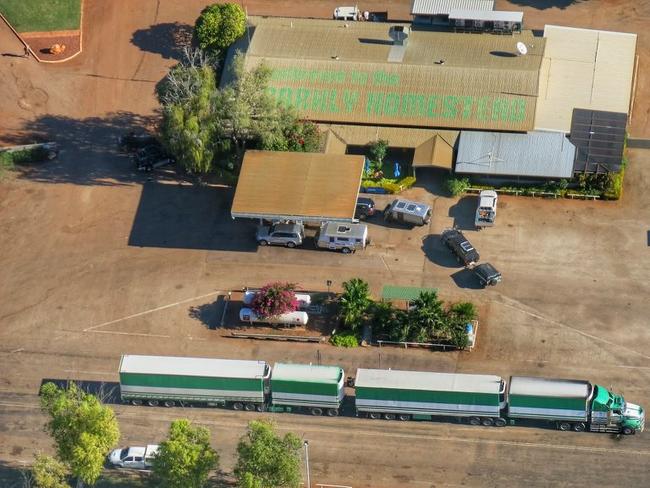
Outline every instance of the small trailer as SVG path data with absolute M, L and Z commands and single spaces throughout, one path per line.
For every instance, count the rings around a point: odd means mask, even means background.
M 496 216 L 498 196 L 496 192 L 492 190 L 482 190 L 479 195 L 478 205 L 475 216 L 475 226 L 477 230 L 479 230 L 484 227 L 489 227 L 494 225 Z
M 268 390 L 268 382 L 271 372 L 270 366 L 264 361 L 235 360 L 181 357 L 131 355 L 122 355 L 119 371 L 121 398 L 123 402 L 138 405 L 146 404 L 150 406 L 163 405 L 167 407 L 196 404 L 212 406 L 227 406 L 236 410 L 263 411 Z
M 345 378 L 344 371 L 341 367 L 331 366 L 276 363 L 272 371 L 271 382 L 272 398 L 271 402 L 273 406 L 290 407 L 307 410 L 313 415 L 321 416 L 324 412 L 331 416 L 337 416 L 344 396 L 344 384 Z
M 492 375 L 462 374 L 370 369 L 358 369 L 355 383 L 356 397 L 355 401 L 357 413 L 373 419 L 406 420 L 412 418 L 420 420 L 429 420 L 438 416 L 447 416 L 468 418 L 471 425 L 490 425 L 505 426 L 507 422 L 501 415 L 505 392 L 505 383 L 502 378 Z

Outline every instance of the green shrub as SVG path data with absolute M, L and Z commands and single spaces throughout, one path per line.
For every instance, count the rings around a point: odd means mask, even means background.
M 468 178 L 449 178 L 446 182 L 446 187 L 449 192 L 452 196 L 458 196 L 464 193 L 470 186 L 470 182 Z
M 340 347 L 351 348 L 359 346 L 359 339 L 355 334 L 351 333 L 337 333 L 331 337 L 330 341 L 333 346 Z
M 4 172 L 8 170 L 12 170 L 14 167 L 14 163 L 13 158 L 12 158 L 10 153 L 4 152 L 0 152 L 0 177 L 2 176 Z
M 195 41 L 201 49 L 215 53 L 226 49 L 245 33 L 246 23 L 246 15 L 243 9 L 240 5 L 233 3 L 215 4 L 207 6 L 201 13 L 195 24 L 194 31 Z
M 362 181 L 361 185 L 363 188 L 374 187 L 382 188 L 388 192 L 392 194 L 399 193 L 413 186 L 416 182 L 416 178 L 412 176 L 408 176 L 399 180 L 382 179 L 378 181 L 372 180 L 367 179 Z
M 625 166 L 624 165 L 618 173 L 613 173 L 610 178 L 606 187 L 603 192 L 603 198 L 609 200 L 617 200 L 621 198 L 623 190 L 623 182 L 625 170 Z

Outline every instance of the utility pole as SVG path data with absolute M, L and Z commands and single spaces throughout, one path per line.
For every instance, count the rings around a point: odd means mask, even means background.
M 307 488 L 311 488 L 310 474 L 309 459 L 309 444 L 307 440 L 304 440 L 303 444 L 305 452 L 306 477 L 306 486 Z

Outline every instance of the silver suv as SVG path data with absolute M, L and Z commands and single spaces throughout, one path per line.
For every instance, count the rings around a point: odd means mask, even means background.
M 256 239 L 259 245 L 263 246 L 270 245 L 280 245 L 292 248 L 302 245 L 304 240 L 304 227 L 299 224 L 276 224 L 269 226 L 259 226 L 256 235 Z

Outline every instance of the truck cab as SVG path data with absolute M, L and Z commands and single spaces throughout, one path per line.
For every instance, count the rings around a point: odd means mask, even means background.
M 595 390 L 592 401 L 590 430 L 601 432 L 610 432 L 621 433 L 625 435 L 631 435 L 644 430 L 645 422 L 645 414 L 643 408 L 638 405 L 626 402 L 623 396 L 611 392 L 605 388 L 599 385 L 595 385 Z

